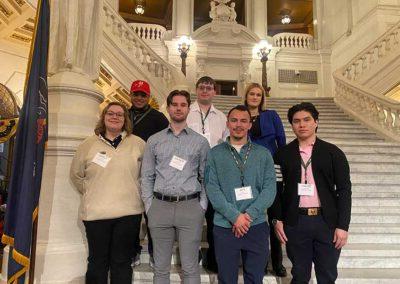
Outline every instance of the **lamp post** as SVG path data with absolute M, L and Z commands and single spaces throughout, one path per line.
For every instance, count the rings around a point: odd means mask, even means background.
M 178 42 L 178 50 L 180 54 L 181 62 L 181 69 L 182 73 L 186 76 L 186 61 L 187 55 L 190 49 L 191 44 L 191 40 L 189 37 L 185 36 L 181 36 L 181 37 Z
M 268 86 L 267 79 L 267 71 L 266 64 L 268 60 L 268 56 L 270 53 L 272 49 L 272 45 L 267 42 L 266 40 L 263 40 L 258 44 L 257 49 L 257 53 L 260 58 L 260 60 L 262 63 L 262 85 L 266 92 L 266 96 L 269 96 L 269 92 L 271 88 Z

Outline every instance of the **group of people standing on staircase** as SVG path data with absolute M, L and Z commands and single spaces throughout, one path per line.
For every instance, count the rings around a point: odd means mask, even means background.
M 88 243 L 88 260 L 86 283 L 106 284 L 109 278 L 113 284 L 132 283 L 132 267 L 140 264 L 141 249 L 139 236 L 143 214 L 146 222 L 150 266 L 154 269 L 153 283 L 170 283 L 171 261 L 176 240 L 179 248 L 179 256 L 183 283 L 200 283 L 200 259 L 205 269 L 218 274 L 218 283 L 237 284 L 240 261 L 242 262 L 244 283 L 261 283 L 267 271 L 270 247 L 273 272 L 276 276 L 285 277 L 287 273 L 282 263 L 282 244 L 286 244 L 286 252 L 292 264 L 292 283 L 309 283 L 313 262 L 318 283 L 334 283 L 338 275 L 337 266 L 341 249 L 347 242 L 351 211 L 351 186 L 349 165 L 343 152 L 336 146 L 316 137 L 319 113 L 313 104 L 304 102 L 293 106 L 288 110 L 288 119 L 296 138 L 287 145 L 283 124 L 276 111 L 265 108 L 266 93 L 260 84 L 252 83 L 246 89 L 243 105 L 234 106 L 226 116 L 212 104 L 216 92 L 216 82 L 206 75 L 196 82 L 196 101 L 192 103 L 189 92 L 174 90 L 167 97 L 168 118 L 150 106 L 150 85 L 142 80 L 133 82 L 131 88 L 131 110 L 118 102 L 109 103 L 102 112 L 93 136 L 86 139 L 78 148 L 72 162 L 70 175 L 73 183 L 82 195 L 80 214 L 84 224 Z M 208 248 L 203 256 L 201 246 L 204 218 L 206 219 Z

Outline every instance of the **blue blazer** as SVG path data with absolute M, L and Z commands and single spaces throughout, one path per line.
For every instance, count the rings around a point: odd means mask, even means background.
M 260 119 L 261 137 L 253 137 L 250 135 L 251 140 L 255 143 L 265 147 L 269 150 L 272 156 L 276 153 L 277 149 L 285 145 L 286 145 L 286 139 L 283 125 L 281 120 L 277 112 L 273 110 L 265 110 L 260 113 Z

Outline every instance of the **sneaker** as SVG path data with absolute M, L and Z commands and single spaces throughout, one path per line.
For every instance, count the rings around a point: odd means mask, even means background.
M 149 265 L 153 270 L 154 268 L 154 260 L 153 256 L 150 256 L 149 259 Z
M 140 265 L 141 263 L 140 258 L 140 254 L 136 254 L 136 255 L 132 260 L 132 267 L 135 267 Z

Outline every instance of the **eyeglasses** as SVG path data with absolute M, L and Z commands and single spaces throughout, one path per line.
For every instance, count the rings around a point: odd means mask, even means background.
M 117 118 L 122 119 L 124 117 L 124 113 L 116 113 L 111 111 L 107 111 L 106 114 L 108 116 L 112 117 L 116 116 Z
M 200 85 L 199 87 L 198 85 L 198 89 L 202 91 L 206 91 L 209 92 L 215 89 L 214 88 L 213 86 L 208 86 Z

